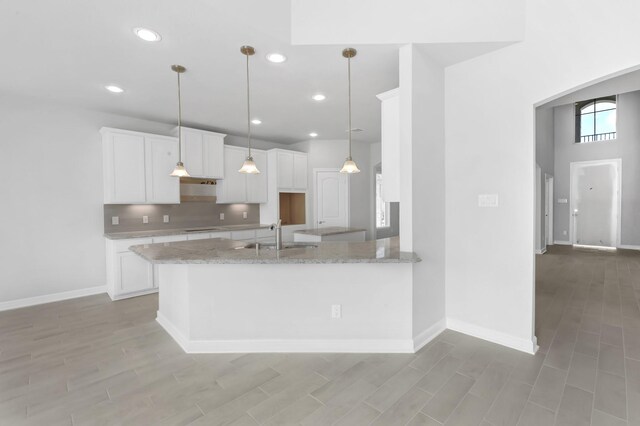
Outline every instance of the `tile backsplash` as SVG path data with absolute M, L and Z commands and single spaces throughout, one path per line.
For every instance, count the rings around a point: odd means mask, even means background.
M 207 202 L 185 202 L 174 205 L 104 205 L 104 233 L 139 231 L 196 227 L 253 224 L 260 223 L 259 204 L 217 204 L 208 200 Z M 112 220 L 116 215 L 120 224 L 112 226 Z M 163 219 L 165 215 L 169 215 L 169 222 L 164 224 Z M 148 223 L 143 223 L 143 216 L 148 216 Z M 224 220 L 220 220 L 220 213 L 224 213 Z M 242 217 L 246 211 L 247 219 Z

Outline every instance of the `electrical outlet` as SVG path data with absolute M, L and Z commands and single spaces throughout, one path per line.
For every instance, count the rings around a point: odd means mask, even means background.
M 335 304 L 331 306 L 331 317 L 334 319 L 339 319 L 342 317 L 341 306 L 340 304 Z
M 112 225 L 119 225 L 119 217 L 117 216 L 112 216 Z
M 149 220 L 148 215 L 147 217 L 146 215 L 142 217 L 142 220 L 143 224 L 148 224 L 149 222 Z
M 225 214 L 224 213 L 220 213 L 220 219 L 222 222 L 225 218 Z
M 243 219 L 247 219 L 248 215 L 249 214 L 245 211 L 244 213 L 243 211 Z
M 165 223 L 169 223 L 170 220 L 170 216 L 168 215 L 164 215 L 163 218 L 163 222 Z

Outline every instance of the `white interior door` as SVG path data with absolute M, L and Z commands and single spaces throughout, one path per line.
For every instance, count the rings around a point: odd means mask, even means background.
M 349 227 L 349 195 L 348 176 L 336 170 L 315 170 L 316 215 L 315 215 L 317 227 L 339 226 L 344 227 Z
M 571 163 L 571 218 L 572 240 L 573 244 L 614 247 L 619 244 L 620 207 L 621 161 L 618 159 L 589 162 Z

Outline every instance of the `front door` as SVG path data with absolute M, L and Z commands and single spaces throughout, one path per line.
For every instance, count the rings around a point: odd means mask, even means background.
M 573 244 L 613 247 L 617 245 L 620 208 L 620 160 L 609 160 L 607 161 L 572 163 L 571 172 L 571 210 L 573 226 Z

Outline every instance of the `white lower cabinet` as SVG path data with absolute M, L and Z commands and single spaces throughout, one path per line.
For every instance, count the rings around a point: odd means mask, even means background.
M 182 235 L 148 238 L 142 238 L 119 240 L 107 240 L 106 246 L 107 260 L 107 291 L 112 300 L 116 300 L 151 293 L 157 291 L 157 267 L 129 250 L 130 246 L 147 244 L 180 241 L 186 240 L 186 236 Z

